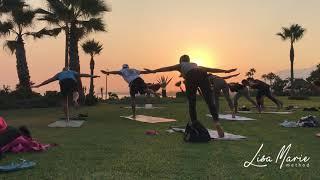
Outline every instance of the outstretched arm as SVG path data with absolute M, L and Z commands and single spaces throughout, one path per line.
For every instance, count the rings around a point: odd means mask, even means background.
M 147 71 L 145 72 L 152 73 L 165 72 L 174 71 L 178 71 L 180 69 L 180 65 L 178 63 L 177 65 L 165 67 L 153 70 L 148 69 L 144 69 Z
M 120 75 L 122 73 L 119 71 L 109 71 L 101 70 L 102 73 L 105 74 L 109 75 L 110 74 Z
M 41 83 L 42 84 L 32 86 L 32 88 L 38 88 L 45 85 L 55 81 L 58 80 L 58 76 L 56 75 L 51 78 Z
M 91 77 L 96 78 L 101 76 L 87 74 L 79 74 L 79 77 Z
M 199 68 L 207 72 L 214 73 L 230 73 L 235 71 L 238 69 L 232 69 L 226 70 L 211 68 L 199 66 Z
M 221 77 L 221 78 L 225 79 L 229 79 L 237 76 L 241 74 L 239 72 L 238 74 L 230 75 L 231 76 Z

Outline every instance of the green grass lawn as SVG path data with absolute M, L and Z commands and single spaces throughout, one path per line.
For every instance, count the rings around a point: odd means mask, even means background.
M 138 114 L 143 114 L 177 119 L 177 122 L 160 124 L 147 124 L 119 118 L 120 115 L 130 115 L 130 109 L 123 109 L 118 105 L 109 105 L 105 104 L 94 107 L 84 108 L 80 112 L 88 112 L 90 117 L 81 129 L 61 129 L 47 128 L 48 124 L 62 115 L 60 109 L 35 109 L 0 111 L 0 115 L 5 117 L 12 126 L 27 125 L 31 130 L 34 137 L 44 143 L 56 143 L 60 145 L 41 153 L 6 154 L 0 164 L 5 164 L 20 158 L 36 161 L 38 165 L 33 169 L 0 175 L 0 179 L 137 179 L 305 179 L 318 179 L 320 175 L 320 138 L 315 137 L 315 132 L 320 132 L 319 128 L 310 129 L 306 128 L 289 129 L 280 127 L 279 123 L 286 119 L 295 120 L 309 113 L 299 110 L 292 115 L 254 114 L 247 114 L 243 116 L 259 119 L 257 121 L 243 122 L 231 122 L 221 121 L 226 132 L 247 136 L 249 140 L 241 141 L 214 141 L 203 144 L 195 144 L 185 143 L 182 139 L 182 134 L 170 134 L 165 131 L 170 126 L 175 125 L 184 126 L 188 120 L 185 103 L 161 105 L 168 108 L 149 110 L 138 110 Z M 292 144 L 289 154 L 293 156 L 302 154 L 310 157 L 310 168 L 294 168 L 284 167 L 279 170 L 279 164 L 271 163 L 266 167 L 262 168 L 253 167 L 243 168 L 243 163 L 252 159 L 263 142 L 264 146 L 261 154 L 270 155 L 274 161 L 282 146 Z M 285 105 L 297 105 L 301 107 L 320 106 L 320 98 L 316 98 L 306 101 L 289 101 L 284 97 Z M 206 126 L 212 128 L 211 120 L 205 117 L 207 109 L 203 102 L 198 102 L 198 117 Z M 149 136 L 144 134 L 145 130 L 155 129 L 161 133 L 157 136 Z M 228 110 L 222 98 L 222 110 Z M 320 112 L 310 113 L 319 117 Z M 241 104 L 250 104 L 242 99 Z M 266 101 L 267 105 L 271 105 L 269 101 Z

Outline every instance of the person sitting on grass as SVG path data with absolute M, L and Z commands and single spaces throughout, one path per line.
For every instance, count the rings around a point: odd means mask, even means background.
M 264 96 L 266 96 L 267 97 L 277 105 L 278 110 L 282 108 L 283 107 L 283 103 L 279 100 L 275 98 L 272 94 L 270 89 L 270 85 L 269 85 L 262 81 L 255 79 L 251 78 L 247 78 L 247 80 L 243 80 L 242 83 L 243 85 L 248 86 L 253 89 L 256 89 L 257 91 L 256 99 L 259 110 L 261 112 L 262 109 L 263 111 L 264 103 Z
M 221 90 L 225 98 L 228 103 L 230 109 L 232 113 L 232 117 L 235 118 L 235 111 L 234 104 L 230 98 L 228 82 L 227 84 L 226 79 L 231 79 L 229 78 L 235 77 L 239 75 L 239 73 L 237 74 L 225 77 L 221 77 L 211 74 L 209 76 L 209 80 L 212 86 L 213 93 L 215 105 L 218 112 L 219 112 L 219 98 Z
M 80 74 L 77 72 L 73 71 L 68 68 L 63 68 L 63 70 L 47 80 L 46 80 L 38 85 L 35 85 L 31 87 L 34 88 L 38 88 L 42 86 L 46 85 L 55 81 L 59 81 L 60 86 L 60 90 L 63 97 L 63 108 L 66 119 L 69 121 L 68 102 L 68 97 L 72 96 L 72 97 L 75 107 L 79 107 L 78 101 L 79 95 L 77 91 L 77 79 L 83 77 L 91 77 L 96 78 L 100 76 L 92 76 L 88 74 Z
M 249 101 L 257 108 L 260 113 L 260 108 L 257 104 L 250 96 L 249 91 L 245 84 L 247 82 L 243 80 L 241 84 L 239 83 L 229 83 L 228 85 L 231 92 L 235 92 L 236 93 L 233 100 L 234 103 L 235 113 L 238 113 L 238 101 L 241 96 L 243 96 Z
M 101 72 L 108 75 L 110 74 L 119 75 L 129 84 L 129 88 L 131 100 L 132 111 L 133 115 L 132 117 L 135 118 L 136 116 L 136 108 L 135 95 L 139 93 L 139 94 L 143 95 L 144 94 L 149 94 L 147 95 L 154 94 L 155 96 L 159 96 L 152 90 L 151 90 L 140 76 L 140 74 L 150 74 L 146 71 L 141 71 L 131 68 L 130 69 L 128 64 L 123 64 L 122 67 L 123 68 L 119 71 L 107 71 L 101 70 Z
M 215 73 L 229 73 L 234 71 L 237 69 L 226 70 L 216 69 L 204 67 L 199 66 L 195 63 L 190 62 L 190 59 L 188 55 L 184 55 L 180 57 L 180 63 L 175 65 L 161 68 L 153 70 L 144 69 L 151 73 L 165 72 L 174 71 L 179 71 L 182 75 L 185 80 L 186 92 L 187 97 L 189 102 L 189 111 L 190 117 L 192 122 L 197 122 L 196 103 L 196 95 L 198 87 L 200 87 L 203 97 L 207 104 L 213 119 L 215 128 L 216 128 L 220 137 L 224 137 L 224 132 L 222 127 L 219 122 L 218 113 L 214 103 L 214 99 L 213 99 L 211 87 L 208 76 L 208 72 Z

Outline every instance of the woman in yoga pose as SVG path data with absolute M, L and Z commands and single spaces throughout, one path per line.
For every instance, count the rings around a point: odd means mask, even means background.
M 198 87 L 200 88 L 203 96 L 207 104 L 213 119 L 215 128 L 216 128 L 220 137 L 224 137 L 224 132 L 219 122 L 218 113 L 214 103 L 214 99 L 213 99 L 211 87 L 208 76 L 208 72 L 215 73 L 229 73 L 235 71 L 236 69 L 225 70 L 203 67 L 199 66 L 195 63 L 190 62 L 190 59 L 188 55 L 184 55 L 180 57 L 180 63 L 175 65 L 161 68 L 153 70 L 144 69 L 151 73 L 165 72 L 174 71 L 179 71 L 182 75 L 185 80 L 186 89 L 186 93 L 189 103 L 189 112 L 192 123 L 197 121 L 196 104 L 196 95 Z
M 119 71 L 107 71 L 101 70 L 102 73 L 109 75 L 109 74 L 120 75 L 129 85 L 129 89 L 130 93 L 132 110 L 133 114 L 133 118 L 137 117 L 136 116 L 136 109 L 135 96 L 137 93 L 142 94 L 154 94 L 156 97 L 157 95 L 154 91 L 149 88 L 148 87 L 148 86 L 140 76 L 140 74 L 149 74 L 149 72 L 145 71 L 141 71 L 131 68 L 130 69 L 128 64 L 123 64 L 122 67 L 123 68 Z
M 75 106 L 78 107 L 78 101 L 79 95 L 77 91 L 77 79 L 83 77 L 91 77 L 96 78 L 100 76 L 92 76 L 88 74 L 80 74 L 67 68 L 63 68 L 63 70 L 52 77 L 37 85 L 32 86 L 32 88 L 38 88 L 42 86 L 46 85 L 55 81 L 59 81 L 60 86 L 60 90 L 63 97 L 63 108 L 66 119 L 69 121 L 68 101 L 68 97 L 72 96 L 73 101 Z

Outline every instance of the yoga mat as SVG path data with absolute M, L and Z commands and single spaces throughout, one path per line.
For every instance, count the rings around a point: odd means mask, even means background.
M 71 117 L 68 119 L 76 121 L 82 120 L 86 120 L 88 118 L 82 117 Z M 66 118 L 64 117 L 62 117 L 58 119 L 62 120 L 66 120 Z
M 66 127 L 74 128 L 78 128 L 82 126 L 82 124 L 86 121 L 77 121 L 71 120 L 68 122 L 67 122 L 64 120 L 60 120 L 55 122 L 54 122 L 48 125 L 48 127 L 53 128 L 68 128 Z
M 137 106 L 136 109 L 160 109 L 165 107 L 150 107 L 146 108 L 146 107 Z M 132 109 L 132 107 L 127 106 L 125 107 L 120 107 L 123 108 L 128 109 Z
M 174 119 L 170 119 L 158 117 L 147 116 L 143 115 L 136 115 L 136 118 L 132 118 L 132 116 L 120 116 L 120 117 L 132 120 L 148 123 L 156 123 L 169 122 L 173 122 L 177 121 Z
M 21 162 L 17 163 L 12 163 L 5 165 L 1 165 L 0 168 L 0 172 L 8 172 L 17 171 L 19 170 L 31 168 L 35 166 L 36 164 L 35 162 L 31 161 L 21 160 Z
M 208 131 L 210 135 L 211 139 L 218 140 L 222 140 L 231 141 L 229 140 L 235 141 L 240 140 L 247 139 L 247 137 L 239 135 L 237 135 L 225 132 L 225 136 L 222 138 L 219 137 L 217 131 L 209 129 L 208 130 Z M 174 127 L 170 128 L 175 132 L 180 132 L 184 133 L 185 129 L 176 127 Z
M 255 119 L 250 118 L 239 116 L 235 116 L 235 119 L 234 117 L 233 119 L 231 114 L 219 114 L 219 119 L 233 121 L 248 121 L 257 120 Z M 208 117 L 213 117 L 209 114 L 205 115 Z
M 291 114 L 294 112 L 280 112 L 274 111 L 276 112 L 261 112 L 261 114 Z M 259 114 L 259 112 L 245 111 L 238 111 L 239 113 L 254 114 Z

